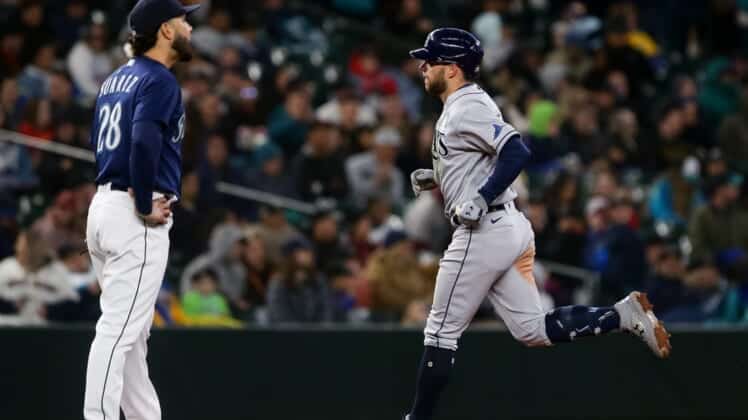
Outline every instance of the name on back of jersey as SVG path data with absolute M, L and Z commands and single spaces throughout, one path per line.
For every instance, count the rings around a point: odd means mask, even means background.
M 118 75 L 115 73 L 106 79 L 100 90 L 99 97 L 119 93 L 130 93 L 132 88 L 133 88 L 139 79 L 139 76 L 131 74 Z

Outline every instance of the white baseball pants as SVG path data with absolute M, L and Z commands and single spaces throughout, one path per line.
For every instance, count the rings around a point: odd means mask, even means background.
M 169 232 L 172 222 L 156 227 L 147 227 L 137 215 L 133 199 L 126 192 L 110 190 L 108 186 L 100 186 L 90 205 L 86 233 L 89 252 L 102 292 L 100 299 L 102 314 L 96 326 L 96 334 L 91 346 L 88 361 L 84 402 L 84 419 L 89 420 L 120 420 L 120 406 L 128 420 L 161 420 L 161 412 L 157 394 L 149 378 L 146 359 L 148 338 L 154 313 L 154 308 L 166 268 L 169 249 Z

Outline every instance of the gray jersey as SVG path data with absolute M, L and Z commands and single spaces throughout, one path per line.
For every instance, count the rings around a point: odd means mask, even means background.
M 437 122 L 432 147 L 432 158 L 435 177 L 445 200 L 445 212 L 448 218 L 454 207 L 473 198 L 491 175 L 497 162 L 498 155 L 506 141 L 518 133 L 513 127 L 505 122 L 497 105 L 483 89 L 473 83 L 463 87 L 452 93 L 445 102 L 441 116 Z M 510 186 L 488 205 L 501 204 L 512 200 L 518 195 Z

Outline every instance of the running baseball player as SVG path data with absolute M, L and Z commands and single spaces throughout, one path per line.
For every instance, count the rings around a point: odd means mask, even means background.
M 439 28 L 429 34 L 423 47 L 409 52 L 412 57 L 423 60 L 421 68 L 425 91 L 440 98 L 444 105 L 436 126 L 432 149 L 433 169 L 419 169 L 410 174 L 414 194 L 438 187 L 444 196 L 446 215 L 456 228 L 451 242 L 440 263 L 433 302 L 425 328 L 425 348 L 419 368 L 414 402 L 406 420 L 427 420 L 432 418 L 440 394 L 450 377 L 460 336 L 467 327 L 482 301 L 487 297 L 514 337 L 528 346 L 543 346 L 572 341 L 578 337 L 604 334 L 616 330 L 630 331 L 641 337 L 658 357 L 667 357 L 671 349 L 667 331 L 655 316 L 645 294 L 633 292 L 612 307 L 567 306 L 544 313 L 532 272 L 534 260 L 534 234 L 529 222 L 513 203 L 517 194 L 510 186 L 522 170 L 530 155 L 518 132 L 504 121 L 496 104 L 475 82 L 483 55 L 479 40 L 472 33 L 456 28 Z
M 102 291 L 100 302 L 102 312 L 89 353 L 84 402 L 84 417 L 88 420 L 119 420 L 121 407 L 127 419 L 156 420 L 162 418 L 159 400 L 149 377 L 146 359 L 147 343 L 156 300 L 166 268 L 169 246 L 169 231 L 173 222 L 169 205 L 179 197 L 181 179 L 181 143 L 184 136 L 185 120 L 180 88 L 170 69 L 177 62 L 190 60 L 192 53 L 190 42 L 192 28 L 185 19 L 198 5 L 184 6 L 176 0 L 139 0 L 129 15 L 131 31 L 129 43 L 134 57 L 108 77 L 101 87 L 96 103 L 91 139 L 96 158 L 98 188 L 90 206 L 86 234 L 89 252 Z

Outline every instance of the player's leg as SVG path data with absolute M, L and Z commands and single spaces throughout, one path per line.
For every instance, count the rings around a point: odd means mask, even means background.
M 147 343 L 154 314 L 154 307 L 165 272 L 168 258 L 169 242 L 169 225 L 149 228 L 149 253 L 151 262 L 145 265 L 143 275 L 144 279 L 150 280 L 143 284 L 145 294 L 143 301 L 147 308 L 148 318 L 131 351 L 127 354 L 123 374 L 123 386 L 121 404 L 126 419 L 160 420 L 161 416 L 160 405 L 157 394 L 148 374 L 147 355 Z
M 137 339 L 125 362 L 123 382 L 123 390 L 121 404 L 126 420 L 137 419 L 149 420 L 161 418 L 161 409 L 157 394 L 148 374 L 148 367 L 146 358 L 147 352 L 147 341 L 150 329 L 146 328 Z
M 603 334 L 621 329 L 634 332 L 643 338 L 658 356 L 664 356 L 660 348 L 669 350 L 667 339 L 667 333 L 652 312 L 645 295 L 635 292 L 612 307 L 596 307 L 575 305 L 556 308 L 545 314 L 540 304 L 539 293 L 532 274 L 532 267 L 534 263 L 534 241 L 529 223 L 522 223 L 518 229 L 526 229 L 529 237 L 525 250 L 507 272 L 498 280 L 489 293 L 489 297 L 496 311 L 500 315 L 515 338 L 528 345 L 546 345 L 572 341 L 579 337 Z
M 410 420 L 426 420 L 431 418 L 441 392 L 449 380 L 454 363 L 458 340 L 469 324 L 497 275 L 497 271 L 481 251 L 486 249 L 486 233 L 460 227 L 455 233 L 449 247 L 440 263 L 433 302 L 425 329 L 424 351 L 418 370 L 416 394 L 409 416 Z M 501 249 L 496 249 L 496 256 L 501 255 Z
M 160 228 L 146 228 L 135 215 L 131 200 L 125 193 L 114 196 L 108 192 L 106 202 L 98 211 L 97 229 L 95 233 L 100 248 L 107 256 L 102 269 L 100 302 L 102 314 L 96 326 L 96 334 L 89 353 L 84 404 L 84 415 L 86 419 L 118 419 L 123 386 L 124 367 L 127 356 L 143 331 L 152 319 L 155 301 L 160 285 L 165 265 L 163 254 L 163 236 L 156 233 Z M 155 271 L 162 272 L 157 278 Z

